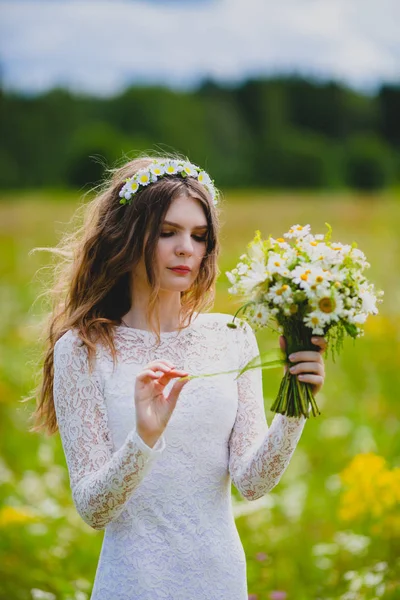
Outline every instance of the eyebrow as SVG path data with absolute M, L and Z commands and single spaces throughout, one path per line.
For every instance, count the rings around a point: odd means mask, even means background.
M 169 221 L 165 220 L 163 223 L 163 225 L 169 225 L 181 230 L 184 229 L 182 226 L 176 223 Z M 208 225 L 198 225 L 200 226 L 196 226 L 192 229 L 197 230 L 206 230 L 208 229 Z

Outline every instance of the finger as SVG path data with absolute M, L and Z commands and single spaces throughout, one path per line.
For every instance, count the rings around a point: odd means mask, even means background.
M 296 364 L 289 369 L 292 374 L 307 373 L 311 372 L 312 373 L 316 373 L 320 375 L 324 375 L 324 367 L 321 363 L 317 362 L 304 362 Z
M 290 355 L 289 354 L 289 359 L 292 363 L 308 361 L 317 362 L 323 364 L 323 359 L 320 353 L 319 352 L 311 351 L 299 351 L 301 352 L 296 352 Z
M 328 343 L 326 339 L 324 337 L 320 336 L 315 336 L 317 337 L 312 337 L 312 339 L 311 340 L 314 345 L 320 346 L 321 350 L 319 350 L 323 352 L 326 350 Z
M 298 379 L 303 382 L 308 383 L 315 385 L 320 386 L 322 385 L 324 381 L 324 377 L 323 377 L 319 375 L 305 374 L 300 374 L 302 375 L 298 375 Z
M 158 374 L 153 371 L 149 369 L 146 369 L 138 374 L 136 378 L 136 380 L 138 380 L 142 382 L 146 382 L 150 379 L 152 380 L 160 378 Z
M 182 370 L 173 369 L 163 374 L 158 381 L 161 385 L 167 385 L 170 381 L 171 379 L 178 378 L 186 377 L 188 374 L 187 372 Z
M 155 360 L 157 361 L 152 361 L 145 366 L 145 369 L 151 369 L 155 371 L 159 370 L 166 371 L 176 367 L 175 366 L 174 364 L 168 361 L 160 360 Z
M 174 384 L 168 396 L 167 400 L 169 403 L 176 404 L 177 401 L 180 393 L 185 385 L 190 381 L 188 378 L 182 378 L 177 381 Z

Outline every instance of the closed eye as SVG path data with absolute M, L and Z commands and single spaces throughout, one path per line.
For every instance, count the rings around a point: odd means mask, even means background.
M 193 238 L 194 239 L 199 242 L 205 242 L 207 238 L 206 236 L 202 236 L 193 234 L 192 236 Z M 170 237 L 174 235 L 176 233 L 174 232 L 161 232 L 160 235 L 160 237 L 166 238 L 164 237 Z

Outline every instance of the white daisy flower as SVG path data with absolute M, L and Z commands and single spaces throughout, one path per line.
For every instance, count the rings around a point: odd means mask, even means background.
M 331 284 L 332 276 L 331 272 L 318 267 L 313 267 L 311 264 L 311 268 L 304 270 L 304 276 L 301 281 L 302 285 L 301 286 L 306 292 L 310 292 L 312 294 L 318 293 L 318 290 L 329 289 Z M 298 280 L 297 276 L 294 280 L 298 284 Z M 292 273 L 292 274 L 296 271 L 297 267 Z
M 260 303 L 252 307 L 250 312 L 249 310 L 249 315 L 253 323 L 257 328 L 262 327 L 266 325 L 269 319 L 269 313 L 268 309 L 265 304 Z
M 291 250 L 292 248 L 289 243 L 284 240 L 284 238 L 278 238 L 276 239 L 271 237 L 270 239 L 272 244 L 278 244 L 281 249 L 286 250 Z
M 189 176 L 197 178 L 198 177 L 198 173 L 197 169 L 193 164 L 189 163 L 184 163 L 182 170 L 184 172 Z
M 135 178 L 136 182 L 142 186 L 146 186 L 153 181 L 153 178 L 151 172 L 147 170 L 143 169 L 137 172 Z
M 289 239 L 294 238 L 298 239 L 304 237 L 310 233 L 310 225 L 308 224 L 304 226 L 302 226 L 298 224 L 296 224 L 291 227 L 287 233 L 285 233 L 283 237 Z
M 155 163 L 149 167 L 149 171 L 158 178 L 165 174 L 165 167 L 160 163 Z
M 360 324 L 364 324 L 368 316 L 366 313 L 357 313 L 353 318 L 353 323 L 358 325 Z
M 304 265 L 299 265 L 292 270 L 290 275 L 294 283 L 300 286 L 301 288 L 306 289 L 309 287 L 309 279 L 311 278 L 312 270 L 308 263 Z
M 343 316 L 344 305 L 343 300 L 338 292 L 333 289 L 328 291 L 321 290 L 317 297 L 313 300 L 312 304 L 317 307 L 315 311 L 319 316 L 323 316 L 326 322 L 339 321 L 337 320 Z
M 214 205 L 217 205 L 218 201 L 218 197 L 217 193 L 215 189 L 212 185 L 206 185 L 205 187 L 207 188 L 213 201 Z
M 182 170 L 182 166 L 179 170 L 178 167 L 179 165 L 177 161 L 169 160 L 171 161 L 168 161 L 164 164 L 165 174 L 172 175 L 176 174 Z
M 292 290 L 290 286 L 286 284 L 277 283 L 269 289 L 267 296 L 269 300 L 271 300 L 274 304 L 278 305 L 282 305 L 285 303 L 290 302 L 292 295 Z
M 303 321 L 306 326 L 312 328 L 312 334 L 317 335 L 324 335 L 324 327 L 326 322 L 323 316 L 314 312 L 310 312 L 304 317 Z
M 232 271 L 226 271 L 225 274 L 227 277 L 229 281 L 232 285 L 236 283 L 237 279 L 237 274 L 233 274 L 235 273 Z
M 372 292 L 367 289 L 362 289 L 359 291 L 359 295 L 362 301 L 362 310 L 366 313 L 373 314 L 377 314 L 378 310 L 376 306 L 377 298 Z
M 249 269 L 249 265 L 248 265 L 244 263 L 239 263 L 237 266 L 237 272 L 239 276 L 243 275 L 247 273 Z
M 269 277 L 269 273 L 265 271 L 264 263 L 253 262 L 246 272 L 241 278 L 240 285 L 243 290 L 246 294 L 251 292 L 255 286 L 265 281 Z
M 139 183 L 133 178 L 131 178 L 127 183 L 126 181 L 125 187 L 124 185 L 125 190 L 132 194 L 135 194 L 139 188 Z
M 264 262 L 265 258 L 263 242 L 260 240 L 261 241 L 251 242 L 248 247 L 248 255 L 253 262 L 265 263 Z
M 266 269 L 269 273 L 274 274 L 276 273 L 282 276 L 288 277 L 290 274 L 287 263 L 283 257 L 278 253 L 272 252 L 268 252 L 268 259 Z
M 204 185 L 213 187 L 212 186 L 212 182 L 210 176 L 203 170 L 198 173 L 198 181 Z

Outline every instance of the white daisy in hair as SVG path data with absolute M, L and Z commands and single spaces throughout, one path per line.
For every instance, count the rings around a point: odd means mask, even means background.
M 154 163 L 149 167 L 149 171 L 158 178 L 165 174 L 165 167 L 160 163 Z
M 133 178 L 131 178 L 125 185 L 125 191 L 126 191 L 131 194 L 135 194 L 138 191 L 139 187 L 140 187 L 138 182 Z
M 135 177 L 135 180 L 142 186 L 146 186 L 150 183 L 153 182 L 153 178 L 151 172 L 147 170 L 143 169 L 138 171 Z
M 188 163 L 184 163 L 182 170 L 183 171 L 189 176 L 197 178 L 198 176 L 198 169 L 193 164 L 186 162 Z
M 210 176 L 203 170 L 198 173 L 198 181 L 204 185 L 213 187 L 212 184 L 212 182 Z
M 179 165 L 177 161 L 171 160 L 165 162 L 164 166 L 165 172 L 165 174 L 171 175 L 175 175 L 176 174 L 182 170 L 181 165 Z
M 211 197 L 214 204 L 215 206 L 217 203 L 217 194 L 215 189 L 213 185 L 211 184 L 204 184 L 204 186 L 208 191 Z

